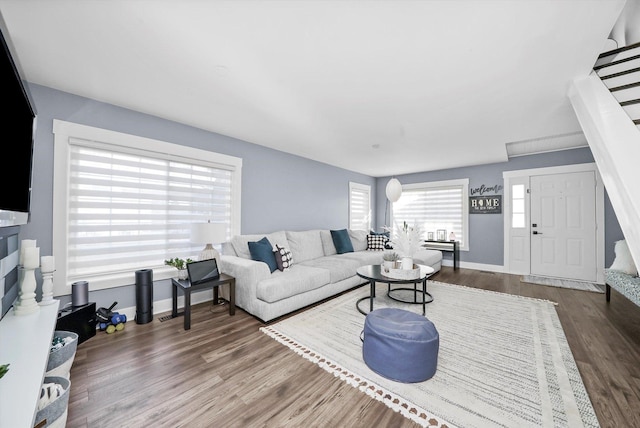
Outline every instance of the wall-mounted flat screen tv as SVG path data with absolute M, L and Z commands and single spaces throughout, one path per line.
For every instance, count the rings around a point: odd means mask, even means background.
M 1 92 L 0 101 L 1 109 L 0 118 L 3 140 L 5 165 L 0 170 L 0 184 L 2 188 L 0 195 L 0 227 L 26 224 L 29 220 L 31 193 L 33 150 L 36 122 L 36 111 L 28 90 L 28 86 L 22 77 L 22 72 L 5 23 L 0 15 L 0 72 Z

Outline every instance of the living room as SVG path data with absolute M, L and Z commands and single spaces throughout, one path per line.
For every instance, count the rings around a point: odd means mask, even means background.
M 36 239 L 42 255 L 54 254 L 62 269 L 66 256 L 58 251 L 59 238 L 65 231 L 54 226 L 57 206 L 66 205 L 65 195 L 56 186 L 57 123 L 62 126 L 82 126 L 162 143 L 211 152 L 241 160 L 239 188 L 233 196 L 239 210 L 231 215 L 230 235 L 265 234 L 282 230 L 343 229 L 350 225 L 350 182 L 370 187 L 371 228 L 380 232 L 388 223 L 391 211 L 385 192 L 386 183 L 394 176 L 405 186 L 421 183 L 469 179 L 468 189 L 504 184 L 504 172 L 593 164 L 594 157 L 585 139 L 564 150 L 547 151 L 510 157 L 506 161 L 442 168 L 433 167 L 410 172 L 378 175 L 359 172 L 356 165 L 351 169 L 225 135 L 224 130 L 216 132 L 39 84 L 29 82 L 29 90 L 37 108 L 37 126 L 34 142 L 30 221 L 20 227 L 20 239 Z M 445 253 L 442 270 L 435 279 L 456 284 L 478 282 L 490 289 L 506 287 L 512 290 L 520 287 L 505 267 L 504 212 L 500 215 L 468 215 L 467 248 L 460 255 L 460 271 L 453 271 L 452 261 Z M 107 426 L 108 407 L 89 416 L 90 410 L 76 406 L 85 399 L 91 403 L 111 398 L 87 392 L 91 382 L 109 382 L 109 370 L 124 372 L 118 366 L 137 365 L 136 340 L 143 340 L 143 334 L 155 334 L 147 327 L 131 325 L 120 335 L 102 335 L 79 347 L 76 366 L 78 385 L 85 385 L 86 398 L 81 393 L 72 398 L 69 426 L 96 426 L 96 415 L 103 411 Z M 186 333 L 178 321 L 169 332 L 165 323 L 154 320 L 153 326 L 176 342 L 184 344 L 192 337 L 205 341 L 206 324 L 212 326 L 208 333 L 224 342 L 227 331 L 241 325 L 247 330 L 256 330 L 260 323 L 247 314 L 239 320 L 230 322 L 226 312 L 210 305 L 210 294 L 194 311 L 193 332 Z M 598 321 L 618 325 L 624 313 L 632 322 L 622 328 L 625 345 L 616 352 L 631 352 L 626 360 L 631 366 L 640 359 L 638 337 L 640 315 L 637 307 L 614 294 L 611 313 L 607 315 L 603 296 L 590 295 L 575 305 L 589 312 L 597 312 Z M 114 301 L 133 318 L 136 304 L 134 267 L 118 285 L 98 286 L 89 279 L 89 297 L 98 307 L 109 307 Z M 615 258 L 614 245 L 625 237 L 611 203 L 606 194 L 601 205 L 603 238 L 598 244 L 603 254 L 601 264 L 603 269 L 611 265 Z M 318 384 L 347 397 L 363 414 L 372 408 L 392 425 L 405 422 L 391 411 L 389 416 L 364 394 L 347 392 L 337 382 L 324 380 L 322 369 L 311 374 Z M 163 265 L 161 256 L 157 264 L 138 267 L 154 269 L 154 303 L 158 316 L 170 310 L 173 270 Z M 613 421 L 637 422 L 633 416 L 620 416 L 626 407 L 638 410 L 640 400 L 636 389 L 627 403 L 619 397 L 614 399 Z M 62 308 L 71 302 L 70 284 L 60 271 L 55 273 L 57 297 Z M 121 351 L 112 357 L 121 362 L 89 361 L 110 346 Z M 309 397 L 308 387 L 302 380 L 304 367 L 294 369 L 299 383 L 291 386 L 296 393 Z M 268 345 L 269 350 L 290 365 L 304 364 L 291 356 Z M 577 294 L 557 295 L 553 291 L 543 297 L 568 304 Z M 425 158 L 441 158 L 444 166 L 456 153 L 431 151 Z M 181 257 L 195 257 L 203 245 L 189 243 Z M 603 388 L 613 394 L 622 372 L 616 372 Z M 596 410 L 601 426 L 610 426 L 606 420 L 607 405 L 601 405 Z M 285 426 L 284 419 L 256 420 L 257 425 Z M 596 365 L 596 357 L 583 357 L 587 349 L 579 348 L 575 357 Z M 316 410 L 317 426 L 324 416 L 335 425 L 338 420 L 329 418 L 326 410 Z M 239 363 L 251 364 L 264 357 L 246 354 Z M 341 415 L 349 426 L 359 426 L 356 416 Z M 198 386 L 192 378 L 190 384 L 197 389 L 216 388 L 216 382 Z M 328 391 L 320 394 L 336 405 L 341 401 Z M 240 350 L 243 333 L 233 332 L 234 343 Z M 15 7 L 16 2 L 0 2 L 0 11 Z M 230 382 L 247 383 L 256 379 L 234 377 Z M 132 395 L 138 398 L 143 414 L 147 411 L 137 390 Z M 266 339 L 247 336 L 252 342 L 264 345 Z M 572 326 L 572 334 L 584 336 L 579 326 Z M 221 411 L 216 406 L 218 416 L 210 416 L 209 421 L 220 421 Z M 580 136 L 564 135 L 557 138 L 566 141 Z M 225 360 L 225 369 L 232 369 L 233 363 Z M 288 393 L 281 391 L 283 401 L 289 401 Z M 578 315 L 565 315 L 574 323 Z M 207 425 L 201 420 L 191 422 L 196 425 Z M 605 351 L 612 360 L 615 351 Z M 147 352 L 152 345 L 148 343 L 142 347 Z M 168 352 L 180 352 L 170 348 L 162 348 Z M 584 339 L 583 346 L 588 349 L 588 339 Z M 122 394 L 132 391 L 123 386 Z M 604 393 L 596 399 L 606 401 Z M 496 279 L 501 285 L 490 285 Z M 499 191 L 493 193 L 507 197 Z

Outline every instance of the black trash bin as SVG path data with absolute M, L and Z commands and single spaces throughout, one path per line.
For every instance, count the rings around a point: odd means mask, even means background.
M 135 271 L 136 307 L 136 324 L 145 324 L 152 321 L 153 317 L 153 273 L 152 269 L 144 269 Z

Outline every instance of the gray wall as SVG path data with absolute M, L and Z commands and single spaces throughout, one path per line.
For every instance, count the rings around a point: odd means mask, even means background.
M 20 239 L 37 239 L 42 255 L 51 255 L 52 243 L 53 145 L 52 122 L 54 118 L 213 151 L 243 158 L 241 233 L 266 233 L 278 230 L 300 230 L 316 228 L 342 228 L 348 225 L 348 182 L 352 181 L 373 186 L 374 222 L 379 230 L 385 222 L 385 186 L 388 178 L 374 178 L 210 132 L 44 87 L 31 84 L 30 88 L 38 110 L 38 123 L 34 152 L 34 165 L 32 199 L 32 212 L 30 223 L 20 228 Z M 398 177 L 403 184 L 469 177 L 471 187 L 503 183 L 502 171 L 590 162 L 594 161 L 588 148 L 547 154 L 515 158 L 505 163 L 412 174 Z M 475 263 L 503 265 L 503 238 L 502 215 L 471 215 L 470 220 L 470 251 L 461 253 L 461 260 Z M 116 309 L 135 306 L 135 288 L 124 283 L 122 287 L 90 292 L 90 300 L 96 302 L 98 307 L 107 307 L 114 301 L 118 302 Z M 608 199 L 606 198 L 606 255 L 607 267 L 613 262 L 613 242 L 623 237 Z M 168 299 L 171 295 L 170 281 L 156 281 L 154 288 L 154 300 Z M 70 296 L 61 296 L 61 307 L 71 301 Z
M 508 162 L 404 175 L 395 177 L 403 184 L 407 184 L 445 180 L 469 178 L 469 188 L 476 188 L 482 185 L 491 186 L 495 184 L 504 185 L 502 173 L 506 171 L 585 163 L 590 163 L 594 161 L 591 151 L 587 148 L 582 148 L 549 153 L 511 158 Z M 461 252 L 461 261 L 502 266 L 504 258 L 503 243 L 503 214 L 478 214 L 469 216 L 469 228 L 470 250 Z M 605 267 L 610 266 L 614 258 L 614 242 L 623 238 L 619 224 L 607 195 L 605 193 Z M 377 178 L 376 210 L 377 226 L 380 231 L 385 223 L 386 202 L 385 189 L 387 181 L 392 177 Z M 498 193 L 504 195 L 504 189 Z
M 243 159 L 241 233 L 264 233 L 280 230 L 299 230 L 317 228 L 343 228 L 348 226 L 348 202 L 349 180 L 375 187 L 376 181 L 371 177 L 199 129 L 37 85 L 30 84 L 38 115 L 37 130 L 34 148 L 34 166 L 30 223 L 20 228 L 20 239 L 36 239 L 42 255 L 52 254 L 53 154 L 53 119 L 57 119 L 112 130 L 235 156 Z M 135 289 L 131 284 L 118 288 L 90 292 L 90 301 L 96 301 L 98 307 L 107 307 L 114 301 L 118 302 L 117 309 L 135 305 Z M 158 281 L 154 287 L 154 301 L 171 297 L 170 281 Z M 70 296 L 60 299 L 62 306 L 70 301 Z

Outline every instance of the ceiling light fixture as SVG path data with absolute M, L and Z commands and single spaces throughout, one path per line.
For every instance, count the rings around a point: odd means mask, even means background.
M 402 186 L 400 182 L 396 178 L 392 178 L 386 185 L 386 195 L 388 200 L 392 202 L 398 201 L 401 196 L 402 192 Z

